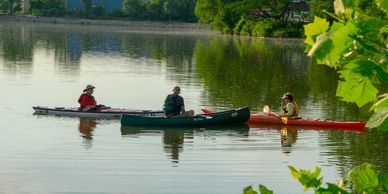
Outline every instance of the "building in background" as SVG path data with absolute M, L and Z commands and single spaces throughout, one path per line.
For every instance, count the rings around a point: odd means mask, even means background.
M 121 10 L 122 8 L 122 6 L 123 0 L 92 0 L 92 5 L 94 6 L 98 5 L 102 5 L 104 8 L 105 13 L 111 13 L 115 10 Z M 82 0 L 65 0 L 65 3 L 67 12 L 73 12 L 77 10 L 82 10 L 84 9 L 84 5 L 82 2 Z

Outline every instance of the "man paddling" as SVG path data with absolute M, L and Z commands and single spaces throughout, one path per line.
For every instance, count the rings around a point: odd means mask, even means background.
M 184 98 L 179 95 L 181 90 L 179 86 L 175 86 L 172 91 L 173 91 L 173 94 L 169 94 L 165 99 L 163 109 L 166 117 L 190 117 L 194 116 L 194 112 L 193 110 L 187 111 L 185 111 Z
M 95 87 L 92 85 L 87 85 L 83 92 L 78 99 L 78 103 L 80 104 L 80 110 L 85 112 L 88 111 L 94 110 L 105 107 L 104 105 L 97 105 L 96 101 L 93 95 L 94 89 Z

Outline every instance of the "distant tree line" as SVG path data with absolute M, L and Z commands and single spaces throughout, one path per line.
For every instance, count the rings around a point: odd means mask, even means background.
M 197 22 L 197 18 L 194 13 L 196 2 L 195 0 L 154 0 L 150 1 L 142 0 L 123 0 L 122 8 L 109 13 L 105 13 L 103 5 L 98 4 L 93 6 L 92 0 L 81 0 L 84 9 L 78 9 L 72 12 L 68 12 L 66 9 L 64 0 L 30 0 L 30 10 L 28 10 L 30 14 L 40 16 L 46 16 L 61 17 L 68 16 L 99 19 L 100 18 L 126 18 L 132 20 L 142 20 L 165 21 Z M 21 0 L 0 0 L 0 12 L 12 15 L 16 12 L 21 11 Z
M 327 18 L 327 13 L 333 12 L 333 0 L 301 0 L 297 1 L 289 0 L 123 0 L 121 9 L 115 10 L 110 13 L 105 13 L 103 5 L 93 5 L 91 0 L 81 0 L 84 9 L 78 9 L 70 13 L 66 9 L 64 0 L 30 0 L 30 14 L 41 16 L 70 17 L 101 19 L 110 19 L 114 18 L 132 20 L 196 22 L 210 24 L 213 29 L 219 30 L 224 33 L 230 34 L 272 37 L 304 37 L 304 32 L 303 25 L 311 20 L 315 16 Z M 21 10 L 21 0 L 0 0 L 0 12 L 11 14 Z M 367 0 L 358 0 L 358 5 L 361 9 L 371 11 L 376 10 L 373 1 Z M 298 10 L 295 6 L 296 3 L 304 3 L 308 8 L 308 12 Z M 293 19 L 291 16 L 295 14 L 299 15 L 299 19 Z

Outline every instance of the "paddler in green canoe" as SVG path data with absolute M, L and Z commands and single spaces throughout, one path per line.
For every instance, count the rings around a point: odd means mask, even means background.
M 180 87 L 179 86 L 175 86 L 172 91 L 173 91 L 173 94 L 169 94 L 165 99 L 163 109 L 166 117 L 190 117 L 194 116 L 194 110 L 186 111 L 185 110 L 184 98 L 179 95 L 181 91 Z
M 281 115 L 279 115 L 280 117 L 297 118 L 299 113 L 299 108 L 297 104 L 294 100 L 294 98 L 293 94 L 287 92 L 287 93 L 284 94 L 281 101 Z

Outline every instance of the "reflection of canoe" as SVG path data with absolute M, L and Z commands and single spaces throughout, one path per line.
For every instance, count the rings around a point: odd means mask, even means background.
M 149 117 L 123 114 L 121 120 L 121 124 L 128 126 L 201 126 L 222 124 L 243 123 L 247 121 L 250 117 L 250 113 L 249 108 L 241 108 L 222 112 L 218 112 L 210 114 L 203 115 L 203 114 L 192 117 L 176 117 L 172 118 L 158 117 Z
M 247 133 L 249 130 L 249 126 L 245 124 L 228 124 L 226 125 L 210 125 L 202 127 L 188 126 L 170 126 L 166 127 L 146 126 L 126 126 L 122 125 L 121 128 L 121 134 L 124 135 L 129 135 L 141 133 L 145 133 L 152 132 L 156 133 L 168 131 L 170 132 L 177 133 L 195 131 L 218 131 L 223 132 L 232 131 L 238 133 Z
M 314 127 L 326 128 L 353 129 L 357 129 L 361 130 L 365 128 L 365 122 L 348 122 L 332 121 L 328 120 L 310 119 L 288 119 L 288 120 L 287 124 L 284 124 L 281 119 L 279 119 L 276 117 L 264 114 L 252 114 L 248 122 L 247 122 L 250 126 L 252 125 L 259 124 L 280 125 L 293 126 Z
M 70 108 L 58 107 L 52 108 L 42 107 L 36 106 L 38 107 L 33 107 L 34 110 L 36 115 L 48 115 L 67 116 L 80 117 L 95 118 L 116 119 L 120 119 L 122 114 L 128 114 L 142 116 L 146 116 L 150 117 L 157 116 L 162 116 L 164 115 L 163 111 L 140 110 L 123 109 L 119 108 L 107 108 L 99 110 L 85 112 L 77 110 L 79 109 L 77 108 Z

